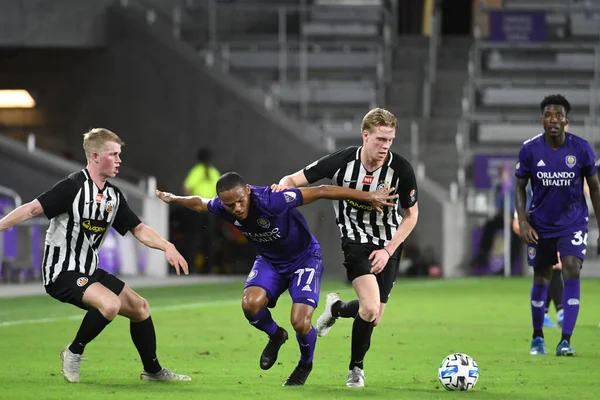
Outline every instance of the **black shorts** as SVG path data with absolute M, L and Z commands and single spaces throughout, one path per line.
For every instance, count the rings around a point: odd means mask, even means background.
M 351 281 L 361 276 L 371 274 L 372 262 L 369 257 L 372 252 L 384 248 L 372 244 L 352 242 L 342 242 L 342 250 L 344 254 L 344 266 L 346 269 L 348 279 Z M 395 252 L 390 258 L 386 266 L 380 274 L 375 275 L 378 283 L 380 294 L 380 303 L 387 303 L 398 272 L 403 245 L 401 244 Z
M 83 303 L 82 299 L 85 291 L 92 283 L 97 282 L 101 284 L 110 290 L 118 296 L 124 288 L 125 283 L 115 276 L 101 269 L 97 269 L 91 277 L 87 275 L 76 271 L 67 271 L 60 273 L 55 282 L 45 287 L 47 293 L 52 297 L 62 302 L 72 304 L 87 311 L 90 307 Z

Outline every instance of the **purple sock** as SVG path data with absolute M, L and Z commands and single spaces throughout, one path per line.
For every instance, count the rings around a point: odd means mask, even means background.
M 266 333 L 271 336 L 277 332 L 278 326 L 273 320 L 270 311 L 266 308 L 262 308 L 258 313 L 253 316 L 247 318 L 251 325 L 260 330 Z
M 300 336 L 297 332 L 296 337 L 299 344 L 301 356 L 300 361 L 304 364 L 310 364 L 313 360 L 316 343 L 317 336 L 315 328 L 312 326 L 310 332 L 305 336 Z
M 531 301 L 531 310 L 533 327 L 534 331 L 542 330 L 543 326 L 544 319 L 545 313 L 545 304 L 549 285 L 540 285 L 533 283 L 530 295 Z
M 580 281 L 579 277 L 574 279 L 565 279 L 564 282 L 563 302 L 564 316 L 562 334 L 571 335 L 575 327 L 580 306 Z

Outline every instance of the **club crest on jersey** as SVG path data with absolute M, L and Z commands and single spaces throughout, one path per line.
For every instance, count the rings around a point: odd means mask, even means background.
M 261 217 L 256 221 L 259 226 L 265 229 L 269 228 L 270 226 L 270 222 L 267 218 Z
M 112 203 L 113 202 L 107 202 L 106 207 L 106 211 L 110 213 L 111 212 L 113 211 L 114 207 Z
M 380 190 L 387 187 L 390 187 L 390 185 L 387 181 L 383 180 L 381 181 L 379 181 L 376 188 L 378 190 Z
M 363 179 L 362 183 L 364 184 L 362 185 L 371 185 L 373 183 L 374 177 L 375 176 L 370 175 L 366 175 Z
M 576 164 L 576 157 L 572 155 L 569 155 L 565 157 L 565 160 L 566 164 L 569 168 L 573 168 Z
M 249 274 L 247 279 L 248 281 L 253 279 L 257 276 L 258 272 L 257 270 L 253 269 L 252 269 Z
M 81 277 L 77 279 L 76 283 L 78 287 L 82 287 L 86 285 L 88 282 L 89 281 L 87 277 Z
M 536 255 L 536 249 L 533 247 L 529 247 L 528 250 L 528 255 L 530 259 L 534 259 Z

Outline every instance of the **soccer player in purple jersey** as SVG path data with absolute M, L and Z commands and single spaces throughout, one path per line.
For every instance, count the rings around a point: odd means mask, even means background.
M 296 208 L 322 198 L 343 200 L 348 199 L 369 204 L 382 213 L 382 207 L 393 207 L 396 195 L 390 195 L 392 188 L 370 193 L 341 187 L 325 186 L 287 190 L 275 193 L 269 187 L 249 186 L 238 173 L 229 172 L 220 177 L 216 185 L 217 196 L 211 200 L 196 196 L 181 197 L 168 193 L 157 191 L 157 196 L 167 203 L 176 203 L 199 212 L 210 211 L 234 225 L 249 241 L 259 253 L 245 284 L 242 300 L 242 309 L 250 324 L 269 335 L 269 341 L 260 357 L 260 367 L 267 371 L 276 362 L 280 348 L 288 338 L 288 332 L 274 321 L 268 308 L 273 308 L 281 294 L 287 289 L 292 299 L 291 320 L 300 349 L 300 362 L 282 386 L 303 386 L 312 369 L 317 334 L 312 324 L 312 315 L 318 304 L 322 271 L 322 258 L 320 245 L 310 231 L 304 218 Z
M 515 173 L 517 179 L 515 195 L 515 204 L 519 222 L 520 237 L 528 244 L 527 254 L 529 264 L 535 269 L 531 294 L 531 308 L 533 327 L 533 336 L 530 355 L 546 354 L 543 330 L 545 303 L 553 265 L 558 262 L 556 252 L 560 253 L 564 283 L 563 305 L 564 315 L 561 339 L 556 349 L 556 356 L 572 356 L 576 353 L 571 344 L 571 336 L 575 327 L 580 305 L 580 271 L 586 252 L 587 239 L 588 211 L 584 193 L 584 177 L 587 182 L 598 225 L 600 227 L 600 187 L 593 149 L 586 140 L 565 131 L 571 106 L 563 95 L 551 95 L 544 98 L 540 105 L 542 114 L 541 119 L 544 132 L 524 142 L 520 151 Z M 530 179 L 533 193 L 530 209 L 526 212 L 526 187 Z

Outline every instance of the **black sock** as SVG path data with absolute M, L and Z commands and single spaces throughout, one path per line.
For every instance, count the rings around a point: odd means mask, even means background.
M 570 344 L 571 335 L 569 334 L 565 334 L 563 333 L 561 337 L 561 343 L 563 340 L 567 340 Z
M 360 369 L 364 369 L 363 364 L 364 358 L 370 347 L 370 341 L 374 326 L 374 321 L 369 322 L 364 320 L 357 314 L 353 323 L 352 331 L 351 354 L 351 360 L 349 366 L 349 370 L 351 370 L 355 367 L 359 367 Z
M 532 338 L 534 338 L 539 337 L 544 338 L 543 330 L 534 330 L 533 333 Z
M 557 269 L 554 269 L 548 293 L 552 297 L 557 312 L 563 308 L 562 304 L 563 290 L 564 285 L 563 283 L 561 270 Z
M 158 373 L 162 368 L 156 355 L 156 336 L 154 327 L 151 316 L 145 320 L 140 322 L 131 322 L 130 327 L 130 331 L 131 337 L 140 355 L 145 371 L 149 373 Z
M 358 314 L 359 307 L 359 303 L 358 299 L 346 302 L 341 301 L 341 300 L 333 304 L 331 310 L 333 317 L 350 318 L 355 318 Z
M 69 350 L 73 353 L 78 354 L 82 354 L 86 345 L 99 335 L 102 331 L 111 321 L 107 319 L 96 309 L 91 309 L 86 314 L 83 319 L 75 338 L 69 347 Z

